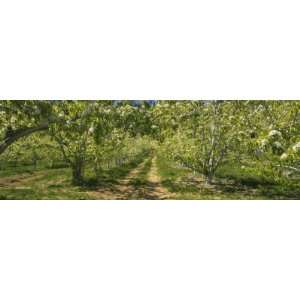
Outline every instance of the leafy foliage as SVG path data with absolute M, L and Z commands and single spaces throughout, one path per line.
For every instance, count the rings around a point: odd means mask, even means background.
M 138 101 L 14 101 L 2 100 L 0 104 L 0 169 L 26 162 L 37 167 L 40 163 L 49 168 L 69 165 L 72 171 L 72 180 L 74 184 L 83 184 L 86 170 L 92 168 L 95 177 L 100 178 L 106 170 L 128 164 L 140 156 L 147 155 L 152 151 L 163 153 L 166 158 L 183 168 L 187 168 L 198 174 L 202 174 L 208 183 L 212 183 L 227 166 L 236 166 L 244 175 L 239 177 L 248 178 L 252 177 L 261 182 L 288 182 L 298 179 L 300 171 L 300 101 L 158 101 L 154 102 Z

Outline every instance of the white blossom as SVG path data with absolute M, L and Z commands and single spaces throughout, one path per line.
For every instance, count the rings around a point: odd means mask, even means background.
M 292 148 L 294 152 L 300 152 L 300 142 L 299 142 L 292 147 Z
M 280 131 L 276 130 L 271 130 L 268 135 L 270 137 L 282 137 L 282 135 Z
M 288 158 L 288 154 L 286 153 L 284 153 L 280 156 L 280 160 L 286 160 Z
M 274 141 L 274 146 L 279 149 L 283 148 L 282 147 L 281 143 L 277 141 L 275 143 Z
M 266 147 L 268 143 L 269 142 L 265 139 L 263 139 L 263 141 L 262 139 L 260 143 L 262 147 Z

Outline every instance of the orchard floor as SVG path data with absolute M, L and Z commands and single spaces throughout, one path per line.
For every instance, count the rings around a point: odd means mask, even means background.
M 210 185 L 206 184 L 201 176 L 193 173 L 188 169 L 178 167 L 166 161 L 162 158 L 154 157 L 149 157 L 140 162 L 136 162 L 121 168 L 116 168 L 104 171 L 102 177 L 97 179 L 93 178 L 92 172 L 87 172 L 86 180 L 82 186 L 73 186 L 71 183 L 71 170 L 67 168 L 62 169 L 18 170 L 17 174 L 13 172 L 0 172 L 0 199 L 79 199 L 77 200 L 112 199 L 122 200 L 131 199 L 151 199 L 155 200 L 178 199 L 250 199 L 300 199 L 300 185 L 294 185 L 286 186 L 265 184 L 241 183 L 231 179 L 225 178 L 220 178 L 216 180 Z

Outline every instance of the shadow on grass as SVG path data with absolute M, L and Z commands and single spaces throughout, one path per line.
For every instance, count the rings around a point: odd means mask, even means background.
M 96 177 L 92 175 L 86 177 L 80 186 L 82 190 L 89 191 L 93 190 L 97 190 L 100 186 L 101 187 L 107 188 L 113 191 L 115 189 L 115 185 L 119 184 L 119 180 L 123 179 L 135 168 L 143 161 L 143 159 L 139 159 L 139 160 L 134 161 L 125 165 L 115 167 L 111 169 L 107 170 L 103 170 L 100 176 Z
M 198 186 L 193 182 L 175 181 L 171 179 L 165 179 L 161 182 L 164 187 L 166 187 L 170 192 L 175 193 L 191 193 L 200 192 L 200 187 Z
M 269 199 L 288 200 L 300 200 L 300 186 L 295 184 L 296 185 L 291 184 L 291 185 L 263 186 L 260 187 L 259 191 L 261 195 Z
M 152 157 L 150 157 L 146 162 L 143 167 L 137 175 L 136 177 L 131 179 L 129 183 L 131 187 L 130 192 L 125 195 L 124 200 L 125 198 L 129 199 L 133 199 L 154 200 L 160 200 L 165 198 L 160 194 L 156 192 L 160 189 L 160 184 L 158 183 L 148 181 L 148 176 L 152 166 Z
M 168 197 L 156 192 L 160 188 L 160 186 L 158 183 L 148 182 L 144 182 L 140 185 L 136 186 L 135 187 L 124 199 L 132 199 L 151 200 L 160 200 L 165 199 Z
M 300 199 L 300 185 L 296 181 L 286 182 L 276 182 L 273 178 L 269 178 L 265 176 L 253 174 L 243 174 L 234 170 L 232 174 L 228 174 L 226 173 L 219 176 L 225 183 L 219 183 L 218 185 L 219 189 L 223 192 L 236 193 L 242 192 L 247 195 L 247 193 L 251 194 L 255 194 L 257 198 L 266 199 L 289 199 L 293 200 L 296 199 Z M 230 180 L 233 183 L 229 183 Z
M 288 183 L 277 183 L 273 178 L 260 175 L 250 172 L 246 173 L 238 168 L 228 167 L 221 169 L 211 185 L 205 184 L 200 174 L 192 174 L 191 170 L 181 170 L 177 171 L 172 164 L 162 159 L 158 159 L 159 172 L 162 179 L 162 185 L 167 188 L 170 192 L 175 193 L 177 199 L 255 199 L 300 199 L 300 185 L 296 181 Z
M 151 168 L 152 164 L 152 160 L 150 157 L 146 162 L 143 167 L 136 176 L 136 177 L 131 179 L 129 183 L 129 184 L 134 186 L 135 188 L 139 188 L 144 186 L 148 184 L 147 176 Z

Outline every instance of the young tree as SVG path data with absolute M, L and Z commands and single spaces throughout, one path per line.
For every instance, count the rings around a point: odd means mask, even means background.
M 175 102 L 174 104 L 168 103 L 162 105 L 163 109 L 166 109 L 171 112 L 165 121 L 164 129 L 166 141 L 169 139 L 174 146 L 169 148 L 172 151 L 171 156 L 185 165 L 203 174 L 210 184 L 215 173 L 222 163 L 228 158 L 230 153 L 237 144 L 236 135 L 236 131 L 239 125 L 235 122 L 237 117 L 235 111 L 233 103 L 226 101 L 190 101 L 181 103 Z

